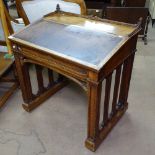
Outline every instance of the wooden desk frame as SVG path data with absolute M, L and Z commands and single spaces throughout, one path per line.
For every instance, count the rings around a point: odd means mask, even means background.
M 137 26 L 134 33 L 133 32 L 127 41 L 110 59 L 99 71 L 85 66 L 67 59 L 56 56 L 45 52 L 36 48 L 32 47 L 11 39 L 14 45 L 14 52 L 16 65 L 22 92 L 24 102 L 23 106 L 26 111 L 31 111 L 39 105 L 45 100 L 53 94 L 59 90 L 67 84 L 67 82 L 63 76 L 64 76 L 78 83 L 85 91 L 87 95 L 88 99 L 88 125 L 87 138 L 85 142 L 85 146 L 92 151 L 95 151 L 111 130 L 116 124 L 126 111 L 128 107 L 128 103 L 127 101 L 131 76 L 136 48 L 137 38 L 140 28 Z M 43 87 L 43 78 L 38 78 L 38 84 L 39 90 L 37 95 L 33 95 L 28 68 L 29 64 L 34 64 L 41 68 L 44 67 L 48 67 L 51 72 L 51 79 L 48 87 L 46 88 Z M 102 122 L 100 125 L 100 110 L 102 86 L 102 81 L 106 82 L 105 90 L 104 109 L 102 118 Z M 112 109 L 109 115 L 109 108 L 109 104 L 110 96 L 112 75 L 116 71 L 112 105 Z M 62 75 L 58 78 L 57 82 L 53 82 L 52 71 L 56 71 Z M 42 77 L 42 72 L 40 69 L 40 77 Z M 98 20 L 102 19 L 95 19 Z

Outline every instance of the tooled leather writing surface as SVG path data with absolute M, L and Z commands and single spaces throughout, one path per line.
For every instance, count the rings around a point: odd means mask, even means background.
M 97 66 L 106 56 L 109 52 L 113 50 L 117 44 L 121 42 L 122 38 L 115 35 L 109 34 L 103 31 L 90 28 L 90 29 L 78 26 L 70 25 L 66 25 L 52 22 L 44 21 L 46 20 L 42 20 L 32 25 L 23 31 L 22 31 L 13 37 L 15 37 L 20 39 L 34 44 L 54 51 L 67 56 L 78 59 L 87 63 L 89 63 Z

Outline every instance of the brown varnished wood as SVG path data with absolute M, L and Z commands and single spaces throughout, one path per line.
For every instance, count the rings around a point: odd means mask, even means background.
M 124 5 L 127 7 L 145 7 L 146 0 L 124 0 Z
M 108 119 L 109 105 L 110 95 L 111 87 L 112 73 L 106 77 L 106 80 L 105 93 L 104 108 L 104 110 L 103 115 L 104 113 L 103 118 L 103 126 L 106 125 L 107 121 L 108 123 Z
M 85 91 L 88 98 L 88 117 L 87 138 L 85 142 L 86 147 L 92 151 L 95 151 L 124 114 L 128 107 L 127 101 L 131 76 L 133 64 L 134 56 L 135 51 L 136 53 L 136 46 L 138 33 L 140 29 L 139 25 L 131 25 L 110 21 L 80 16 L 75 15 L 66 13 L 68 20 L 68 16 L 74 17 L 69 22 L 76 24 L 75 21 L 77 21 L 77 25 L 80 26 L 84 25 L 84 20 L 89 21 L 97 22 L 101 23 L 104 22 L 108 25 L 109 24 L 115 28 L 117 28 L 112 32 L 116 35 L 119 35 L 121 33 L 123 37 L 127 38 L 117 50 L 114 54 L 112 54 L 108 60 L 100 69 L 94 68 L 67 58 L 62 57 L 56 54 L 48 52 L 46 49 L 41 49 L 36 46 L 34 48 L 31 44 L 27 44 L 23 41 L 16 38 L 10 38 L 11 42 L 13 43 L 16 48 L 14 49 L 15 59 L 23 96 L 24 102 L 23 106 L 26 111 L 30 111 L 34 109 L 42 103 L 53 94 L 62 88 L 67 84 L 66 77 L 78 83 Z M 47 67 L 49 70 L 49 74 L 52 78 L 49 81 L 49 86 L 45 90 L 45 91 L 37 95 L 32 95 L 30 98 L 29 89 L 25 84 L 28 81 L 24 77 L 26 73 L 25 72 L 23 66 L 27 66 L 29 64 L 33 64 L 38 65 L 42 67 Z M 63 18 L 65 13 L 55 12 L 45 17 L 47 22 L 51 22 L 51 18 L 52 19 L 63 24 L 67 18 Z M 106 81 L 103 118 L 103 122 L 104 123 L 100 124 L 101 99 L 102 87 L 102 83 L 104 79 Z M 113 74 L 116 69 L 116 74 L 114 82 L 114 88 L 112 104 L 112 114 L 109 114 L 109 103 L 111 91 L 111 82 Z M 53 70 L 60 74 L 57 80 L 53 83 Z M 121 66 L 123 70 L 121 77 Z M 78 21 L 82 21 L 80 25 Z M 122 33 L 122 28 L 125 32 Z M 128 30 L 129 27 L 133 29 Z M 108 30 L 106 33 L 110 33 Z M 41 86 L 43 85 L 41 81 Z M 43 79 L 39 80 L 42 81 Z
M 50 87 L 45 91 L 41 94 L 33 99 L 29 104 L 22 104 L 23 108 L 28 112 L 30 112 L 40 105 L 41 104 L 50 97 L 60 90 L 68 84 L 68 82 L 66 81 L 62 81 L 56 84 L 51 87 Z
M 103 19 L 96 17 L 80 15 L 67 12 L 59 11 L 61 12 L 53 12 L 48 14 L 44 16 L 44 20 L 47 21 L 53 21 L 58 22 L 64 24 L 71 24 L 79 26 L 83 26 L 90 22 L 90 23 L 95 21 L 95 23 L 100 24 L 104 27 L 106 28 L 107 25 L 107 27 L 109 26 L 114 28 L 109 30 L 107 29 L 105 29 L 105 32 L 107 32 L 118 35 L 122 36 L 127 35 L 129 35 L 135 31 L 133 30 L 137 30 L 136 27 L 138 26 L 137 24 L 123 23 L 117 21 L 105 19 Z M 58 14 L 57 15 L 57 16 L 54 15 Z M 138 23 L 138 20 L 137 21 Z
M 88 134 L 87 132 L 88 136 L 88 139 L 91 141 L 95 141 L 97 139 L 99 132 L 99 121 L 100 109 L 101 93 L 102 87 L 102 83 L 91 83 L 90 81 L 88 89 L 88 101 L 89 99 L 88 104 L 89 102 L 88 109 Z
M 67 81 L 65 80 L 62 81 L 55 84 L 50 85 L 50 83 L 48 87 L 49 88 L 44 89 L 44 91 L 42 91 L 43 85 L 43 80 L 41 76 L 41 80 L 38 76 L 38 84 L 40 87 L 38 91 L 39 93 L 36 95 L 32 93 L 32 88 L 30 78 L 29 71 L 28 67 L 30 62 L 26 61 L 25 62 L 23 58 L 20 54 L 20 57 L 17 56 L 18 52 L 22 50 L 21 49 L 15 48 L 14 51 L 14 53 L 16 61 L 15 60 L 18 75 L 20 75 L 19 78 L 20 85 L 22 92 L 23 99 L 26 104 L 23 104 L 24 109 L 29 112 L 31 111 L 41 104 L 52 95 L 62 88 L 67 85 Z M 40 64 L 34 63 L 36 67 L 37 66 Z M 36 72 L 39 77 L 39 71 Z
M 118 111 L 117 112 L 114 117 L 112 117 L 105 127 L 100 130 L 98 137 L 95 141 L 91 139 L 87 138 L 85 142 L 85 146 L 90 150 L 94 152 L 95 152 L 105 138 L 106 138 L 113 128 L 115 126 L 125 113 L 128 107 L 127 106 L 122 109 Z
M 37 65 L 35 65 L 37 78 L 38 84 L 38 89 L 39 87 L 38 94 L 39 94 L 43 92 L 45 90 L 43 80 L 43 76 L 42 72 L 43 68 L 41 66 Z
M 147 0 L 85 0 L 87 8 L 99 9 L 103 9 L 104 6 L 113 6 L 117 7 L 118 6 L 133 7 L 145 7 L 146 1 Z
M 2 46 L 6 46 L 6 42 L 2 40 L 0 40 L 0 45 Z
M 22 5 L 23 0 L 16 0 L 16 6 L 18 14 L 22 19 L 23 17 L 23 20 L 25 24 L 26 25 L 30 24 L 30 22 L 26 14 Z
M 140 37 L 143 37 L 143 39 L 146 45 L 147 41 L 147 35 L 149 20 L 149 12 L 148 8 L 142 7 L 107 7 L 105 10 L 105 18 L 112 20 L 120 21 L 121 22 L 130 23 L 134 24 L 137 23 L 138 19 L 141 18 L 142 18 L 141 27 L 142 28 L 140 32 L 139 33 Z M 135 1 L 130 1 L 133 2 Z
M 132 36 L 131 37 L 126 43 L 126 44 L 121 47 L 116 54 L 114 54 L 108 62 L 104 65 L 99 74 L 99 78 L 102 78 L 104 74 L 106 76 L 114 70 L 112 69 L 117 67 L 128 58 L 131 54 L 137 52 L 135 51 L 136 49 L 136 43 L 135 45 L 136 40 L 135 40 L 137 37 L 137 35 L 135 36 L 136 35 Z
M 127 104 L 127 100 L 128 96 L 129 88 L 131 77 L 132 70 L 134 58 L 134 53 L 124 62 L 123 67 L 123 69 L 121 82 L 120 91 L 119 101 L 118 102 L 119 106 L 123 107 L 122 106 L 122 105 Z
M 10 34 L 10 29 L 8 28 L 10 28 L 9 24 L 11 23 L 8 23 L 7 16 L 8 18 L 6 8 L 4 5 L 3 1 L 1 0 L 0 1 L 0 17 L 1 23 L 3 30 L 2 30 L 4 33 L 4 40 L 1 40 L 2 45 L 5 45 L 3 43 L 5 40 L 6 44 L 6 45 L 8 49 L 8 53 L 11 54 L 12 53 L 11 49 L 11 45 L 9 40 L 8 37 Z
M 2 108 L 5 104 L 7 101 L 9 97 L 10 99 L 10 97 L 15 91 L 18 87 L 18 84 L 14 82 L 15 83 L 11 86 L 9 90 L 4 93 L 2 97 L 0 97 L 0 108 Z M 12 82 L 10 79 L 9 82 Z
M 20 74 L 22 76 L 19 76 L 20 87 L 21 87 L 23 93 L 22 94 L 24 101 L 24 102 L 28 103 L 31 99 L 32 101 L 33 96 L 32 93 L 32 89 L 31 85 L 29 72 L 28 67 L 27 65 L 26 67 L 26 65 L 22 63 L 23 58 L 22 56 L 18 57 L 17 56 L 15 52 L 14 55 L 16 60 L 15 62 L 18 75 Z
M 33 48 L 33 52 L 31 52 L 32 48 L 27 47 L 26 49 L 26 46 L 21 46 L 22 53 L 24 57 L 27 57 L 27 59 L 23 61 L 25 61 L 29 62 L 35 61 L 36 64 L 41 64 L 45 67 L 48 66 L 49 68 L 53 68 L 59 73 L 63 72 L 63 74 L 68 75 L 68 74 L 74 77 L 85 81 L 88 76 L 87 69 L 88 71 L 88 67 L 85 68 L 81 65 L 74 62 L 69 64 L 67 63 L 68 61 L 64 59 L 53 55 L 52 57 L 49 53 L 45 54 L 41 51 L 37 50 Z M 36 57 L 38 57 L 38 59 L 33 59 Z
M 120 81 L 121 73 L 122 65 L 121 65 L 117 67 L 116 70 L 115 81 L 114 90 L 113 97 L 112 106 L 112 110 L 111 114 L 114 115 L 115 115 L 116 111 L 117 102 L 118 98 L 119 89 Z
M 87 8 L 92 9 L 102 9 L 106 6 L 121 6 L 121 0 L 85 0 Z
M 54 84 L 53 71 L 49 69 L 48 70 L 49 83 L 50 86 Z

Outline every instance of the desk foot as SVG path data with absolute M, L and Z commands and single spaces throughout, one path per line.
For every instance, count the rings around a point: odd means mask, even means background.
M 37 96 L 34 100 L 27 104 L 22 104 L 23 108 L 28 112 L 30 112 L 40 105 L 41 104 L 50 97 L 52 96 L 50 95 L 53 95 L 61 89 L 65 87 L 68 83 L 68 81 L 62 81 L 58 83 L 53 85 L 53 86 L 39 96 Z
M 128 107 L 128 103 L 123 109 L 118 110 L 116 114 L 113 116 L 111 118 L 107 123 L 105 126 L 101 127 L 100 132 L 99 130 L 99 135 L 97 136 L 95 140 L 91 138 L 88 137 L 85 142 L 85 146 L 90 150 L 94 152 L 95 152 L 102 142 L 107 136 L 113 128 L 122 117 L 126 111 Z

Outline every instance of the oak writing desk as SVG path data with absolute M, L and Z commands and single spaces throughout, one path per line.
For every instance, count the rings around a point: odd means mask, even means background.
M 67 82 L 65 76 L 79 84 L 86 92 L 88 99 L 88 125 L 87 138 L 85 144 L 88 149 L 95 151 L 100 144 L 119 120 L 125 112 L 128 106 L 127 100 L 133 64 L 134 56 L 136 50 L 137 36 L 140 29 L 139 25 L 133 25 L 95 18 L 87 17 L 59 11 L 49 14 L 42 19 L 28 26 L 23 30 L 9 37 L 14 47 L 15 60 L 23 97 L 25 103 L 23 105 L 25 110 L 30 111 L 39 105 L 50 96 L 65 86 Z M 46 67 L 50 69 L 49 84 L 46 88 L 43 85 L 42 73 L 39 69 L 37 73 L 38 87 L 38 94 L 33 94 L 28 69 L 29 64 L 34 64 L 38 66 L 37 68 Z M 106 81 L 105 90 L 105 95 L 103 107 L 103 115 L 100 117 L 101 106 L 100 101 L 103 81 Z M 113 95 L 110 96 L 111 88 L 111 81 L 113 73 L 115 73 L 115 79 Z M 52 75 L 52 71 L 55 71 L 60 74 L 58 80 L 54 82 Z M 112 109 L 109 108 L 109 103 L 110 97 L 112 97 Z

